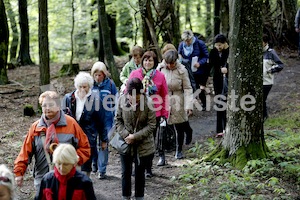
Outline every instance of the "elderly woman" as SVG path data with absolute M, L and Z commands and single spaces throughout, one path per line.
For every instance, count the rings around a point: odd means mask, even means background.
M 186 30 L 182 33 L 181 37 L 183 41 L 179 44 L 178 51 L 180 58 L 181 63 L 185 65 L 186 66 L 188 70 L 192 71 L 193 77 L 196 83 L 196 89 L 200 89 L 201 90 L 199 96 L 200 99 L 202 104 L 202 111 L 206 110 L 206 102 L 205 89 L 209 71 L 208 67 L 207 62 L 209 55 L 207 48 L 204 42 L 196 37 L 194 35 L 192 31 L 190 30 Z
M 97 167 L 98 169 L 98 179 L 106 179 L 106 169 L 108 161 L 108 154 L 107 135 L 112 126 L 114 117 L 116 100 L 118 96 L 118 92 L 114 82 L 109 78 L 110 75 L 104 63 L 97 61 L 93 66 L 91 70 L 91 74 L 94 80 L 93 91 L 98 93 L 99 97 L 99 104 L 100 120 L 99 122 L 101 127 L 99 140 L 98 141 L 98 161 L 94 160 L 93 163 L 98 163 Z
M 100 103 L 97 100 L 99 95 L 97 91 L 92 92 L 91 88 L 92 89 L 94 81 L 92 77 L 89 73 L 83 72 L 79 72 L 79 74 L 75 77 L 74 81 L 74 85 L 76 90 L 72 92 L 65 95 L 64 106 L 64 111 L 68 114 L 72 116 L 76 120 L 87 136 L 90 144 L 91 150 L 91 156 L 89 160 L 81 166 L 81 170 L 85 172 L 89 177 L 92 170 L 92 159 L 97 159 L 97 138 L 99 133 L 101 134 L 100 136 L 101 140 L 107 142 L 107 137 L 104 133 L 101 128 L 101 120 L 99 108 L 97 109 L 96 103 Z
M 184 138 L 184 134 L 186 130 L 186 124 L 188 121 L 188 116 L 192 115 L 193 102 L 193 98 L 192 89 L 189 78 L 188 73 L 184 65 L 180 64 L 178 60 L 178 52 L 173 49 L 167 51 L 163 54 L 164 59 L 163 63 L 159 65 L 158 69 L 165 75 L 167 81 L 168 89 L 170 104 L 170 114 L 168 120 L 168 124 L 174 124 L 177 132 L 177 140 L 175 159 L 182 159 L 183 157 L 182 149 Z
M 4 164 L 0 165 L 0 199 L 3 200 L 13 200 L 14 198 L 14 178 L 13 174 Z
M 45 174 L 53 168 L 52 163 L 51 156 L 54 145 L 55 146 L 59 143 L 68 143 L 73 145 L 76 149 L 79 159 L 78 165 L 82 165 L 90 158 L 90 146 L 86 135 L 76 121 L 71 117 L 65 114 L 60 108 L 60 97 L 55 91 L 46 91 L 40 95 L 39 100 L 43 113 L 40 119 L 32 124 L 27 134 L 22 146 L 19 154 L 14 163 L 14 172 L 16 177 L 15 179 L 17 186 L 22 186 L 23 177 L 30 162 L 33 156 L 35 157 L 34 170 L 34 185 L 36 189 L 38 189 L 42 178 Z
M 125 142 L 131 145 L 131 152 L 127 155 L 120 154 L 122 169 L 122 193 L 123 199 L 131 199 L 131 177 L 133 160 L 135 160 L 135 199 L 140 200 L 144 199 L 145 176 L 144 174 L 146 165 L 154 153 L 155 149 L 153 134 L 154 129 L 155 131 L 156 125 L 155 112 L 151 109 L 153 106 L 152 100 L 142 93 L 143 89 L 143 84 L 139 78 L 131 78 L 127 83 L 127 94 L 121 96 L 119 100 L 117 112 L 115 119 L 116 125 L 116 129 L 120 135 L 120 136 L 124 138 Z
M 93 187 L 92 181 L 86 176 L 80 172 L 76 170 L 76 166 L 78 161 L 78 157 L 75 149 L 72 145 L 68 144 L 59 144 L 57 148 L 54 151 L 53 155 L 54 171 L 48 172 L 43 178 L 39 190 L 36 194 L 35 200 L 72 199 L 85 199 L 92 200 L 96 199 Z
M 165 77 L 159 70 L 155 70 L 158 64 L 158 59 L 155 53 L 151 51 L 146 51 L 143 56 L 141 63 L 141 68 L 138 69 L 131 72 L 129 79 L 134 78 L 134 77 L 138 78 L 142 81 L 145 92 L 145 94 L 153 100 L 156 112 L 156 128 L 153 133 L 154 137 L 156 136 L 156 131 L 160 124 L 161 120 L 164 120 L 168 118 L 167 99 L 168 89 Z M 154 155 L 153 154 L 147 165 L 146 170 L 146 176 L 150 178 L 153 176 L 151 168 Z

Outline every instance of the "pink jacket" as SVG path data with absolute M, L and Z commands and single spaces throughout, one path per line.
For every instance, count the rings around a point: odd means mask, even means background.
M 167 100 L 168 94 L 168 88 L 164 74 L 157 70 L 153 78 L 154 79 L 152 79 L 158 90 L 156 94 L 157 95 L 158 95 L 162 98 L 163 102 L 160 104 L 158 98 L 154 96 L 151 97 L 155 105 L 153 106 L 157 109 L 160 105 L 161 106 L 161 109 L 157 110 L 156 113 L 156 117 L 164 116 L 164 117 L 168 118 L 168 102 L 167 104 L 168 98 Z M 142 68 L 139 68 L 131 72 L 128 80 L 135 77 L 141 79 L 139 80 L 143 80 L 144 76 L 143 75 Z

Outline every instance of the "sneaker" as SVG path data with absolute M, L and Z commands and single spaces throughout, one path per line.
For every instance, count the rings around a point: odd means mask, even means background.
M 183 155 L 182 151 L 177 151 L 175 155 L 175 158 L 178 159 L 183 159 Z
M 99 173 L 98 175 L 98 179 L 106 179 L 106 175 L 103 173 Z

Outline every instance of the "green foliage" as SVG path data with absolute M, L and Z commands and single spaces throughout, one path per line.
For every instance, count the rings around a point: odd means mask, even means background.
M 203 160 L 198 160 L 203 156 L 207 149 L 216 148 L 215 141 L 211 138 L 203 144 L 196 143 L 194 147 L 188 151 L 201 156 L 196 159 L 184 168 L 182 174 L 177 177 L 173 177 L 173 181 L 182 186 L 173 191 L 167 199 L 251 199 L 255 200 L 276 199 L 294 199 L 299 196 L 300 180 L 300 136 L 299 131 L 300 107 L 293 107 L 293 112 L 289 109 L 282 113 L 267 120 L 265 124 L 265 137 L 267 145 L 270 151 L 269 157 L 264 159 L 249 160 L 243 169 L 239 170 L 232 167 L 230 163 L 226 163 L 221 166 L 214 165 L 220 161 L 219 158 L 209 162 L 203 162 Z

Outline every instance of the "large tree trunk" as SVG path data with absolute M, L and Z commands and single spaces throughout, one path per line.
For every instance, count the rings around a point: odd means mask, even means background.
M 29 26 L 28 21 L 27 4 L 27 0 L 19 0 L 19 17 L 20 23 L 21 39 L 19 53 L 18 59 L 18 63 L 21 65 L 29 65 L 34 64 L 31 59 L 30 57 L 29 42 Z
M 208 160 L 211 160 L 217 157 L 220 158 L 220 163 L 231 162 L 233 166 L 240 168 L 244 167 L 248 160 L 265 158 L 267 155 L 267 147 L 265 143 L 263 129 L 262 102 L 262 32 L 263 28 L 262 15 L 262 6 L 263 0 L 253 1 L 244 1 L 230 0 L 230 13 L 233 13 L 230 19 L 230 26 L 229 41 L 230 45 L 229 64 L 229 87 L 227 115 L 227 121 L 226 132 L 221 146 L 211 154 Z M 248 98 L 244 99 L 247 95 L 251 95 L 255 99 L 248 105 L 244 102 L 252 100 Z
M 8 52 L 8 45 L 9 33 L 7 20 L 5 8 L 3 0 L 0 0 L 0 85 L 7 84 L 8 82 L 7 72 L 6 68 Z
M 11 7 L 10 1 L 8 0 L 6 0 L 5 3 L 6 8 L 8 17 L 10 21 L 10 25 L 12 33 L 12 40 L 10 44 L 10 62 L 14 62 L 16 61 L 16 57 L 19 40 L 19 34 L 16 21 L 15 18 L 16 16 Z
M 48 32 L 48 17 L 47 0 L 40 0 L 38 1 L 39 11 L 39 51 L 40 67 L 39 65 L 40 73 L 40 86 L 44 86 L 49 84 L 50 82 L 50 77 L 49 58 L 49 51 Z
M 107 15 L 108 22 L 110 29 L 111 42 L 112 46 L 113 55 L 119 56 L 123 54 L 123 53 L 117 42 L 116 27 L 116 15 L 115 13 L 113 14 Z
M 214 9 L 214 36 L 220 33 L 220 12 L 221 0 L 215 0 L 214 3 L 215 4 Z
M 100 20 L 102 37 L 103 41 L 104 52 L 105 58 L 105 62 L 107 65 L 112 76 L 112 78 L 117 86 L 120 86 L 121 83 L 119 77 L 119 73 L 117 68 L 115 62 L 112 51 L 111 41 L 109 28 L 108 24 L 107 17 L 105 9 L 105 4 L 104 0 L 97 0 L 98 2 L 98 16 Z
M 209 38 L 210 37 L 212 32 L 211 25 L 212 25 L 211 22 L 211 2 L 210 0 L 206 0 L 206 13 L 205 28 L 205 34 L 206 38 Z

